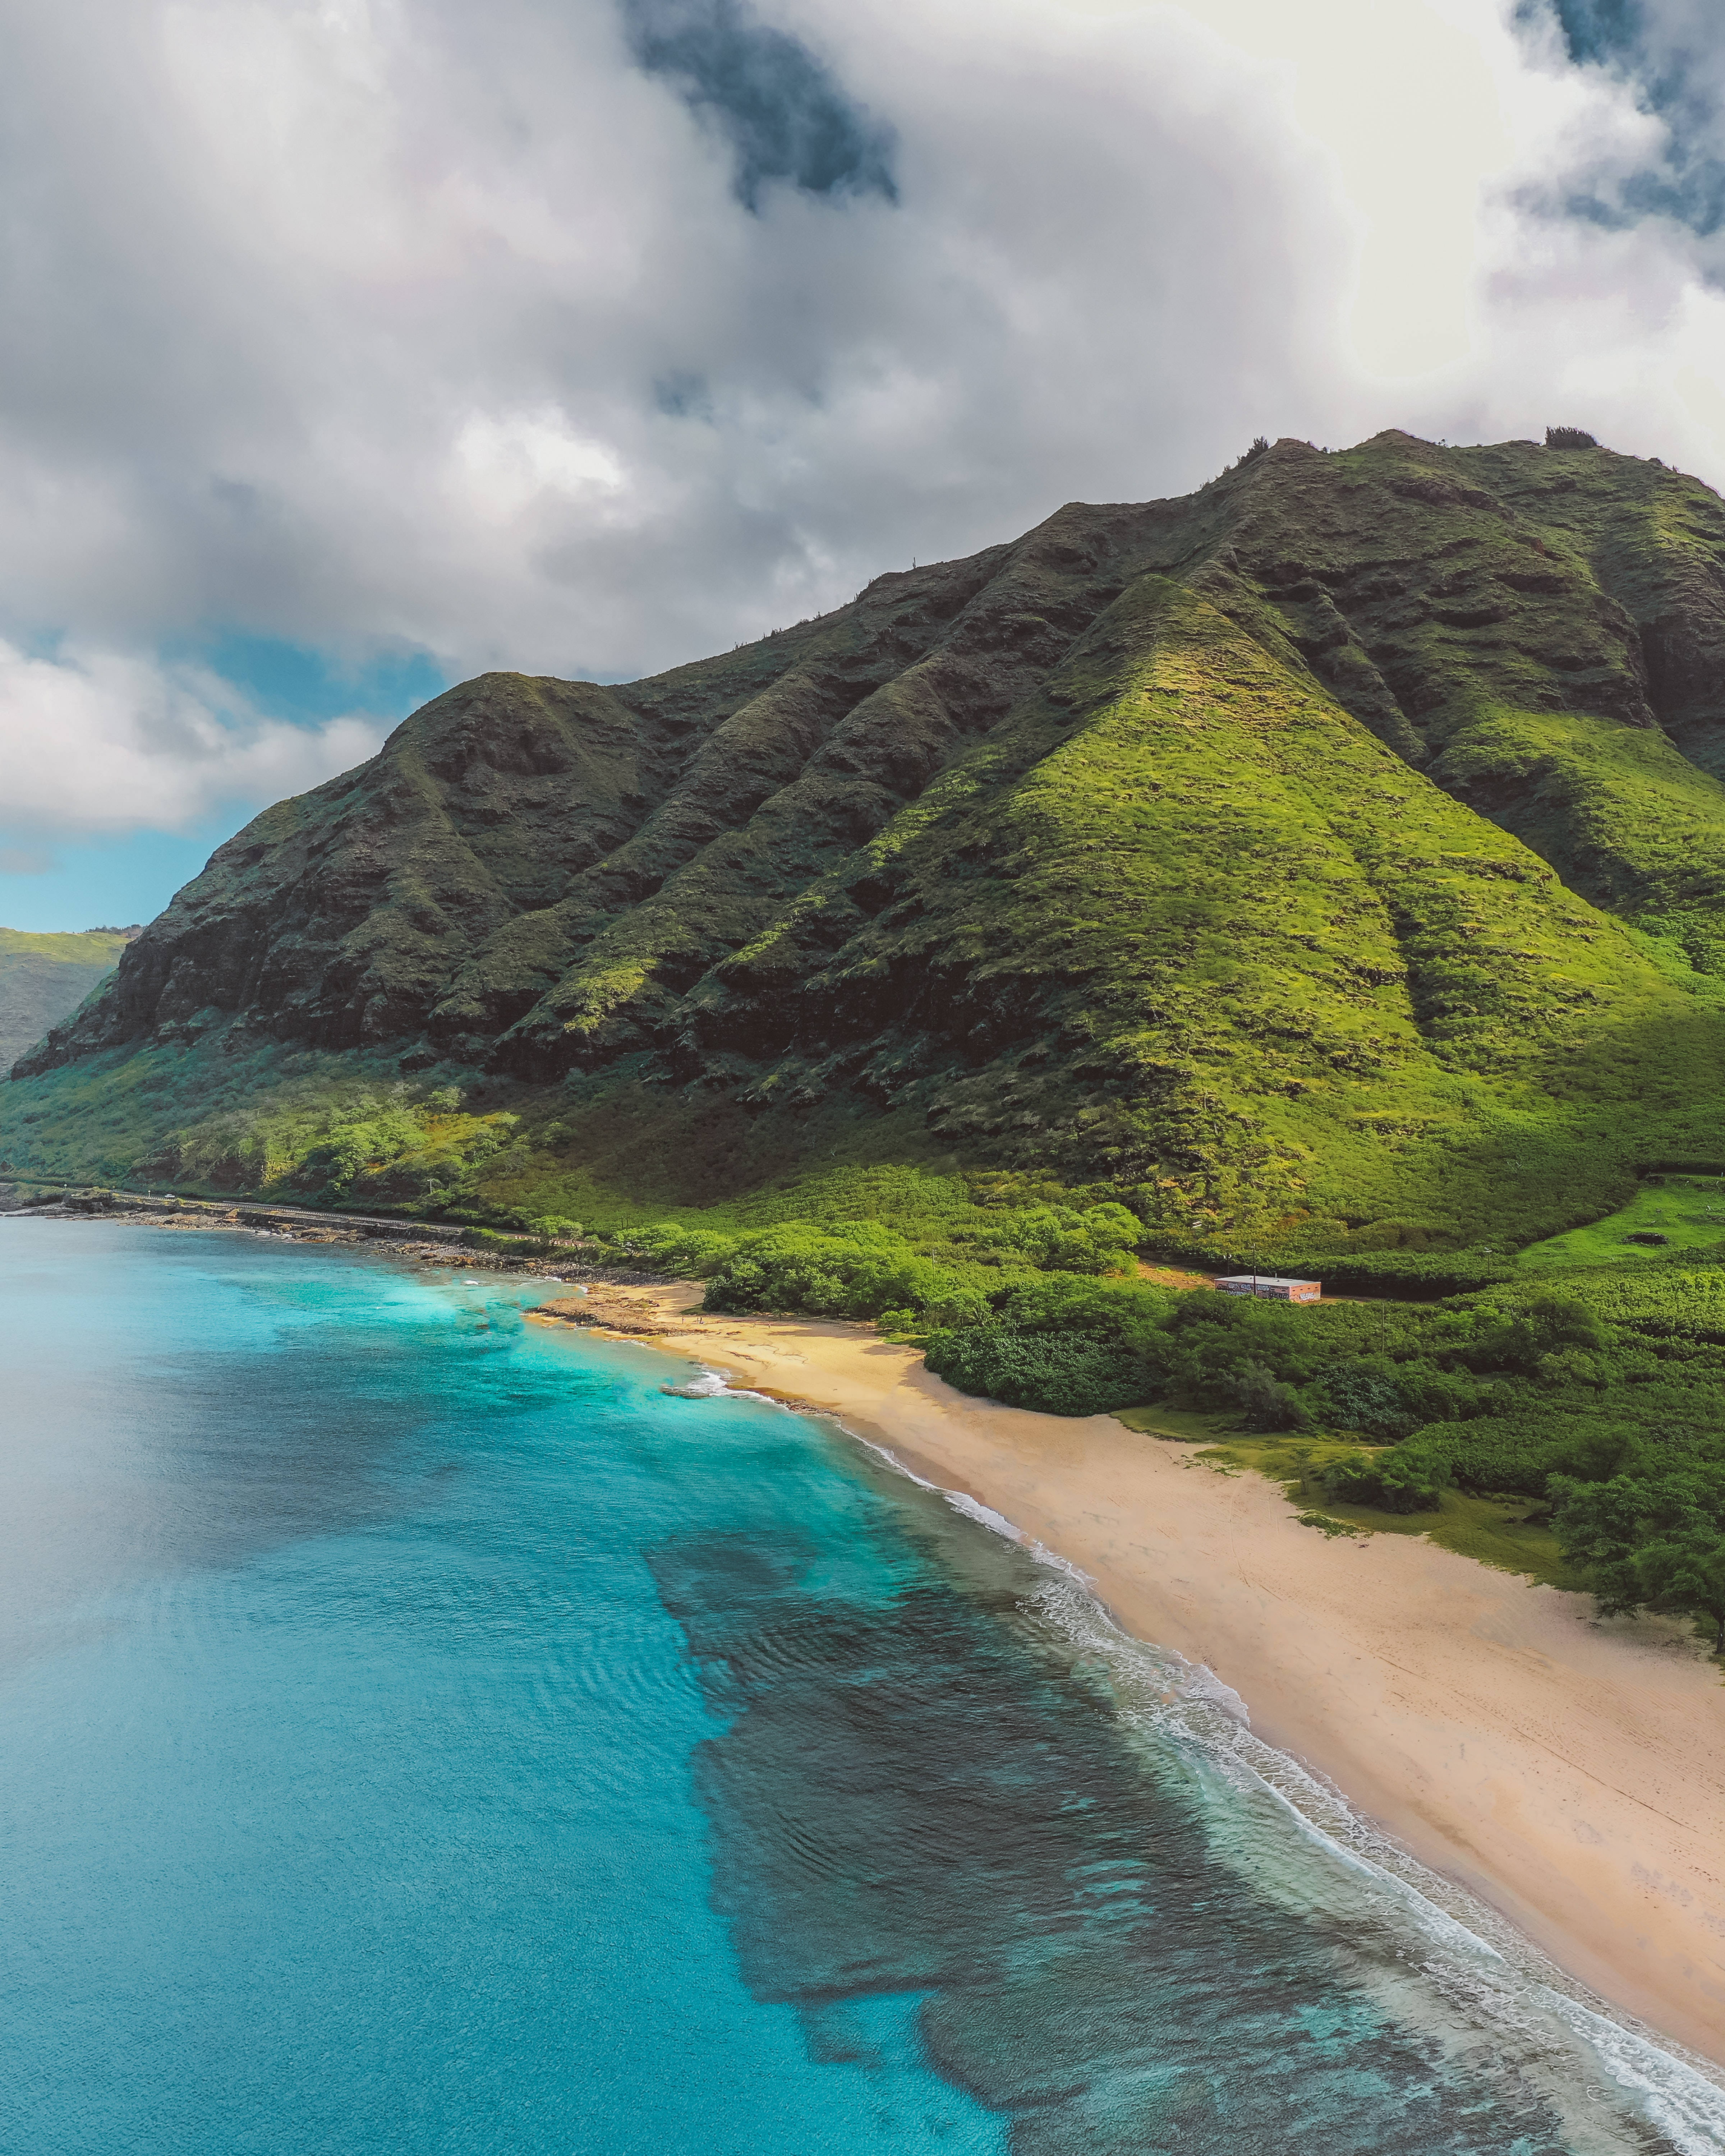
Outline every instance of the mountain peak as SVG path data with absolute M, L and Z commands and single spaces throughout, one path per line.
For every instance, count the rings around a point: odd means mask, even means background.
M 1725 937 L 1725 504 L 1657 462 L 1520 442 L 1455 448 L 1391 429 L 1345 451 L 1284 438 L 1188 498 L 1139 504 L 1067 504 L 1015 542 L 875 578 L 849 604 L 713 659 L 608 686 L 493 671 L 449 690 L 403 723 L 371 762 L 254 819 L 127 949 L 109 987 L 16 1066 L 51 1091 L 97 1057 L 244 1058 L 270 1045 L 465 1069 L 510 1085 L 726 1101 L 757 1121 L 844 1110 L 970 1158 L 1132 1188 L 1149 1213 L 1193 1232 L 1225 1219 L 1363 1224 L 1406 1215 L 1442 1239 L 1476 1232 L 1481 1207 L 1455 1199 L 1457 1151 L 1479 1157 L 1481 1097 L 1506 1116 L 1551 1109 L 1572 1152 L 1655 1100 L 1667 1149 L 1722 1085 L 1716 979 Z

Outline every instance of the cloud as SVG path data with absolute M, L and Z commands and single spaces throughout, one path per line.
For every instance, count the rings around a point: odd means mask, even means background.
M 617 679 L 701 654 L 841 600 L 880 569 L 1013 536 L 1068 498 L 1141 499 L 1187 490 L 1265 432 L 1340 443 L 1393 424 L 1452 439 L 1535 433 L 1554 420 L 1725 478 L 1725 331 L 1706 205 L 1722 85 L 1706 2 L 1383 0 L 11 0 L 0 103 L 0 604 L 8 792 L 81 829 L 198 815 L 201 803 L 288 791 L 366 752 L 368 721 L 339 720 L 321 737 L 263 721 L 233 689 L 150 655 L 222 631 L 341 654 L 424 649 L 454 677 L 492 665 Z
M 736 159 L 734 189 L 743 207 L 758 213 L 762 192 L 769 182 L 783 182 L 814 195 L 877 194 L 891 203 L 899 198 L 891 165 L 892 136 L 859 108 L 804 42 L 749 18 L 736 0 L 624 0 L 631 50 L 644 70 L 672 83 L 699 118 L 710 121 L 731 145 Z
M 1619 0 L 1521 0 L 1517 18 L 1535 41 L 1557 46 L 1565 61 L 1625 94 L 1645 126 L 1625 130 L 1613 152 L 1586 159 L 1561 176 L 1569 191 L 1563 207 L 1573 214 L 1620 229 L 1655 219 L 1681 226 L 1703 241 L 1714 240 L 1725 227 L 1725 57 L 1712 0 L 1645 0 L 1631 8 Z M 1722 264 L 1716 250 L 1708 250 L 1708 273 L 1717 275 Z
M 7 825 L 73 834 L 182 829 L 226 803 L 268 800 L 304 790 L 374 754 L 385 731 L 374 719 L 347 716 L 312 730 L 260 717 L 216 676 L 195 667 L 168 668 L 148 660 L 111 652 L 73 651 L 45 660 L 0 642 L 0 767 L 6 773 L 0 811 Z M 0 850 L 0 870 L 13 874 L 45 872 L 54 865 L 49 855 L 29 849 Z
M 492 663 L 617 676 L 696 655 L 844 598 L 884 566 L 985 545 L 1077 495 L 1138 495 L 1194 484 L 1260 431 L 1323 418 L 1322 320 L 1347 283 L 1348 245 L 1322 158 L 1288 126 L 1277 82 L 1176 11 L 1093 21 L 1040 4 L 741 8 L 405 0 L 326 8 L 285 0 L 66 0 L 54 10 L 20 9 L 0 104 L 0 174 L 14 203 L 0 323 L 0 589 L 13 631 L 126 649 L 216 624 L 331 648 L 424 647 L 456 675 Z
M 52 854 L 44 850 L 0 845 L 0 875 L 45 875 L 54 870 L 57 865 Z

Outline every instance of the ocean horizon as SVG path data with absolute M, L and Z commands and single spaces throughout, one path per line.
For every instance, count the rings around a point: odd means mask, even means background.
M 528 1323 L 541 1283 L 245 1234 L 18 1219 L 0 1224 L 9 1344 L 0 1607 L 6 1963 L 0 2150 L 38 2156 L 608 2152 L 1089 2156 L 1306 2148 L 1440 2156 L 1696 2155 L 1725 2146 L 1725 2091 L 1679 2052 L 1604 2012 L 1505 1928 L 1371 1833 L 1336 1793 L 1252 1737 L 1241 1704 L 1205 1672 L 1117 1630 L 1078 1574 L 983 1511 L 916 1481 L 827 1419 L 714 1389 L 660 1351 Z

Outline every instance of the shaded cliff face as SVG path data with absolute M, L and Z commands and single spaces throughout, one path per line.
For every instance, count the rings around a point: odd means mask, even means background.
M 1014 545 L 875 582 L 849 607 L 722 657 L 620 687 L 491 674 L 445 694 L 403 725 L 370 764 L 257 819 L 129 949 L 105 994 L 18 1066 L 29 1075 L 136 1043 L 275 1037 L 330 1048 L 398 1048 L 407 1070 L 445 1059 L 541 1083 L 611 1067 L 790 1111 L 840 1093 L 911 1111 L 960 1150 L 1188 1194 L 1244 1180 L 1291 1216 L 1318 1172 L 1368 1213 L 1408 1181 L 1409 1156 L 1458 1142 L 1471 1082 L 1511 1104 L 1712 1100 L 1725 1074 L 1709 980 L 1725 973 L 1725 506 L 1702 485 L 1649 461 L 1521 444 L 1450 450 L 1394 433 L 1342 454 L 1286 441 L 1181 501 L 1065 508 Z
M 547 1072 L 650 1041 L 685 990 L 770 921 L 778 910 L 916 798 L 928 781 L 1019 704 L 1141 566 L 1153 511 L 1078 509 L 1064 512 L 1017 547 L 878 582 L 847 608 L 736 653 L 619 689 L 493 674 L 453 690 L 408 720 L 367 766 L 267 812 L 230 842 L 145 935 L 103 1009 L 49 1052 L 56 1058 L 152 1035 L 185 1036 L 239 1013 L 267 1032 L 331 1048 L 428 1036 L 439 1050 L 475 1061 Z

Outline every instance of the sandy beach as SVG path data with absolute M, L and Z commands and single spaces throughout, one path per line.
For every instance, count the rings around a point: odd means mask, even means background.
M 1205 1665 L 1245 1700 L 1255 1733 L 1318 1770 L 1413 1855 L 1491 1905 L 1574 1977 L 1657 2030 L 1725 2066 L 1725 1681 L 1681 1622 L 1594 1619 L 1591 1599 L 1536 1585 L 1406 1536 L 1329 1540 L 1300 1524 L 1279 1487 L 1255 1474 L 1219 1474 L 1188 1445 L 1147 1438 L 1106 1415 L 1071 1420 L 994 1407 L 963 1396 L 927 1373 L 917 1357 L 850 1324 L 688 1315 L 701 1289 L 690 1285 L 603 1291 L 608 1309 L 668 1327 L 656 1339 L 753 1386 L 825 1409 L 925 1478 L 985 1504 L 1091 1575 L 1096 1593 L 1127 1630 Z

